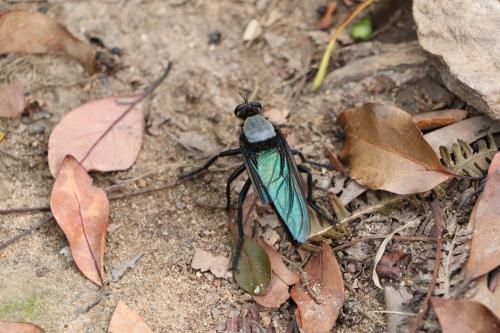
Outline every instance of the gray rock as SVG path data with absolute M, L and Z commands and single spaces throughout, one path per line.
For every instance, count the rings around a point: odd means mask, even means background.
M 442 78 L 448 88 L 468 103 L 493 118 L 500 119 L 500 2 L 496 0 L 414 0 L 413 5 L 413 15 L 417 24 L 419 43 L 424 49 L 432 54 Z

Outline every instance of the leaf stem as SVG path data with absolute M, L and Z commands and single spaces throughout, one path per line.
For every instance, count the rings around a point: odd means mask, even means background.
M 335 47 L 337 40 L 339 36 L 349 23 L 361 13 L 365 9 L 375 1 L 373 0 L 365 0 L 357 6 L 353 12 L 352 12 L 340 22 L 334 31 L 331 38 L 326 50 L 324 54 L 317 73 L 312 86 L 312 91 L 317 91 L 321 86 L 324 80 L 329 63 L 331 55 Z

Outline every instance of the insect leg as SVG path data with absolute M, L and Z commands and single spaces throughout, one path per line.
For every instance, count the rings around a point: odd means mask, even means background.
M 241 164 L 238 168 L 234 170 L 232 174 L 228 177 L 226 185 L 226 210 L 230 210 L 231 200 L 231 183 L 240 175 L 245 171 L 245 164 Z
M 331 170 L 332 168 L 330 165 L 326 164 L 319 163 L 311 160 L 308 160 L 301 151 L 295 149 L 291 149 L 292 154 L 294 155 L 298 155 L 300 159 L 303 163 L 305 163 L 325 168 Z
M 327 216 L 324 212 L 317 204 L 312 197 L 313 183 L 312 175 L 311 170 L 307 167 L 303 165 L 297 165 L 297 168 L 299 172 L 306 173 L 307 175 L 307 187 L 308 185 L 307 201 L 308 203 L 315 212 L 320 216 L 329 222 L 329 223 L 334 224 L 335 222 L 331 217 Z
M 202 172 L 208 169 L 217 159 L 221 157 L 232 156 L 240 154 L 241 152 L 240 148 L 235 148 L 237 149 L 231 149 L 224 151 L 220 152 L 216 155 L 212 157 L 201 167 L 192 171 L 179 176 L 178 179 L 180 180 L 184 180 L 188 179 L 193 178 Z
M 250 179 L 247 179 L 239 195 L 237 207 L 237 217 L 236 221 L 238 229 L 238 237 L 234 256 L 232 262 L 232 271 L 237 269 L 239 259 L 241 255 L 241 250 L 243 243 L 244 236 L 243 221 L 243 205 L 251 185 Z

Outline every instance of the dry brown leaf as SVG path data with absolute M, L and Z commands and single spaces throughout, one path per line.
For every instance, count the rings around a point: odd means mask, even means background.
M 330 161 L 330 163 L 333 169 L 337 171 L 343 176 L 347 176 L 347 172 L 342 164 L 339 159 L 333 148 L 327 147 L 326 148 L 327 155 Z
M 57 222 L 67 237 L 75 263 L 84 275 L 99 286 L 104 285 L 104 275 L 103 264 L 105 244 L 105 237 L 109 215 L 109 202 L 103 190 L 92 186 L 92 179 L 74 157 L 68 155 L 64 160 L 52 189 L 50 204 L 51 210 Z
M 3 333 L 41 333 L 45 332 L 44 330 L 37 326 L 29 323 L 14 323 L 0 322 L 0 332 Z
M 396 250 L 383 255 L 380 259 L 377 265 L 376 270 L 377 274 L 381 277 L 388 278 L 394 280 L 398 280 L 401 276 L 401 269 L 399 265 L 400 261 L 405 258 L 407 254 L 401 251 Z
M 23 110 L 25 106 L 24 93 L 22 89 L 18 86 L 14 84 L 2 84 L 0 87 L 0 117 L 13 118 L 18 116 Z
M 326 9 L 323 16 L 321 18 L 316 24 L 316 28 L 321 30 L 326 29 L 333 23 L 333 13 L 336 11 L 337 7 L 337 2 L 335 1 L 329 1 L 326 6 Z
M 346 111 L 341 113 L 339 120 L 347 129 L 347 149 L 351 173 L 351 177 L 359 183 L 373 189 L 381 189 L 399 194 L 409 194 L 427 191 L 450 178 L 452 174 L 445 169 L 432 149 L 424 139 L 420 131 L 413 122 L 410 114 L 393 106 L 375 103 L 368 103 L 358 108 Z
M 500 265 L 500 225 L 499 221 L 500 211 L 500 153 L 497 153 L 493 159 L 488 170 L 487 180 L 483 191 L 477 200 L 470 216 L 468 228 L 473 231 L 470 255 L 465 267 L 465 271 L 467 279 L 474 279 L 491 271 Z
M 457 142 L 458 139 L 470 144 L 485 136 L 489 133 L 495 133 L 500 131 L 500 121 L 495 121 L 486 116 L 478 116 L 462 120 L 462 121 L 439 129 L 423 135 L 425 139 L 435 152 L 439 155 L 439 147 L 444 146 L 451 148 L 453 144 Z
M 199 270 L 203 272 L 210 270 L 215 277 L 221 278 L 225 277 L 229 269 L 229 258 L 222 256 L 216 256 L 209 252 L 198 248 L 196 248 L 191 264 L 191 268 Z
M 48 160 L 51 173 L 55 176 L 65 156 L 69 154 L 75 157 L 87 171 L 111 171 L 128 169 L 137 158 L 141 146 L 144 123 L 142 104 L 138 105 L 122 118 L 120 118 L 137 97 L 109 97 L 87 103 L 69 112 L 54 129 L 51 134 L 49 140 Z
M 475 293 L 471 299 L 480 303 L 487 307 L 500 320 L 500 270 L 498 267 L 496 270 L 477 279 L 477 283 L 474 289 Z
M 448 300 L 438 297 L 432 297 L 431 300 L 432 305 L 437 315 L 440 324 L 444 333 L 498 333 L 500 329 L 500 321 L 485 307 L 479 303 L 465 299 L 453 300 Z
M 424 130 L 428 130 L 437 128 L 452 124 L 460 121 L 466 118 L 467 114 L 467 111 L 458 109 L 445 109 L 447 110 L 432 111 L 419 113 L 412 116 L 413 120 L 419 129 Z
M 264 112 L 264 116 L 271 122 L 277 125 L 282 125 L 282 124 L 286 123 L 286 119 L 289 113 L 289 109 L 281 109 L 273 108 Z
M 114 312 L 108 329 L 108 333 L 153 333 L 153 332 L 142 319 L 137 312 L 131 309 L 123 302 L 119 301 L 116 307 Z
M 292 298 L 297 305 L 297 318 L 300 325 L 303 330 L 308 333 L 324 333 L 329 332 L 334 325 L 344 301 L 344 287 L 340 268 L 329 245 L 323 243 L 321 251 L 313 254 L 310 258 L 304 269 L 307 277 L 307 281 L 301 281 L 306 285 L 297 284 L 292 287 L 290 294 Z
M 258 295 L 252 295 L 253 299 L 260 305 L 269 308 L 279 308 L 282 304 L 286 302 L 290 296 L 289 291 L 289 286 L 273 273 L 271 277 L 271 281 L 268 287 L 267 286 L 266 294 L 260 296 Z
M 269 257 L 271 264 L 271 268 L 274 274 L 282 281 L 289 286 L 296 284 L 300 281 L 300 277 L 296 274 L 290 271 L 286 266 L 283 261 L 281 254 L 269 245 L 261 238 L 257 240 L 262 246 L 267 253 Z
M 39 12 L 30 12 L 22 10 L 14 10 L 0 14 L 0 54 L 14 53 L 41 54 L 48 54 L 65 55 L 79 62 L 88 72 L 92 73 L 96 70 L 95 59 L 95 51 L 90 45 L 79 40 L 71 35 L 66 28 L 50 17 Z

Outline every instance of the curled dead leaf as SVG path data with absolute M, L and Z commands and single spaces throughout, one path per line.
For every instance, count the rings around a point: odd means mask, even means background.
M 52 189 L 50 201 L 51 210 L 57 222 L 67 237 L 75 263 L 84 275 L 99 286 L 104 285 L 104 275 L 103 264 L 105 245 L 105 237 L 109 215 L 109 202 L 103 190 L 92 186 L 92 179 L 74 157 L 68 155 L 64 160 Z
M 119 301 L 116 307 L 114 312 L 108 329 L 108 333 L 153 333 L 153 332 L 142 319 L 137 312 L 131 309 L 123 302 Z
M 454 176 L 442 166 L 436 154 L 424 139 L 420 131 L 413 122 L 410 114 L 393 106 L 376 103 L 368 103 L 358 108 L 342 112 L 339 118 L 340 123 L 347 127 L 347 150 L 352 178 L 362 185 L 366 186 L 371 189 L 381 189 L 399 194 L 409 194 L 427 191 Z
M 442 328 L 443 333 L 498 333 L 500 325 L 500 320 L 493 315 L 488 309 L 481 304 L 476 302 L 464 299 L 454 300 L 448 300 L 438 297 L 432 297 L 431 302 Z
M 428 130 L 437 128 L 452 124 L 460 121 L 466 118 L 467 114 L 467 111 L 458 109 L 447 109 L 445 110 L 433 111 L 417 113 L 412 116 L 413 120 L 419 129 L 424 130 Z
M 406 253 L 399 251 L 393 251 L 383 255 L 377 265 L 376 270 L 377 274 L 381 277 L 388 278 L 394 280 L 398 280 L 401 276 L 401 270 L 399 266 L 399 262 L 406 257 Z
M 476 301 L 482 304 L 488 308 L 499 320 L 500 318 L 500 268 L 498 268 L 493 271 L 477 279 L 477 283 L 474 289 L 474 294 L 472 300 Z
M 307 281 L 302 281 L 303 285 L 297 284 L 292 287 L 290 294 L 292 298 L 297 305 L 297 319 L 300 324 L 301 329 L 308 333 L 324 333 L 329 332 L 334 325 L 344 301 L 344 286 L 341 272 L 338 264 L 329 245 L 323 243 L 321 247 L 321 251 L 313 254 L 310 258 L 304 269 L 307 277 Z
M 0 14 L 0 54 L 16 53 L 35 54 L 47 54 L 64 55 L 77 61 L 90 73 L 96 72 L 95 51 L 90 45 L 79 40 L 70 34 L 67 29 L 52 18 L 39 12 L 30 12 L 22 10 L 14 10 Z
M 491 271 L 500 265 L 500 224 L 498 218 L 500 215 L 500 153 L 497 153 L 493 159 L 488 170 L 487 180 L 483 191 L 477 200 L 471 213 L 468 228 L 473 230 L 470 255 L 465 267 L 465 271 L 467 279 L 475 279 Z
M 23 110 L 25 106 L 24 93 L 22 89 L 18 86 L 14 84 L 2 84 L 0 87 L 0 117 L 4 117 L 11 118 L 17 117 Z
M 51 173 L 55 176 L 65 156 L 69 154 L 75 157 L 87 171 L 111 171 L 127 169 L 135 162 L 140 150 L 144 125 L 142 103 L 136 106 L 127 114 L 123 116 L 131 104 L 139 97 L 110 97 L 89 102 L 69 112 L 53 130 L 49 138 L 48 160 Z
M 1 322 L 0 320 L 0 332 L 5 333 L 44 333 L 45 331 L 39 327 L 35 325 L 28 323 L 13 323 Z

